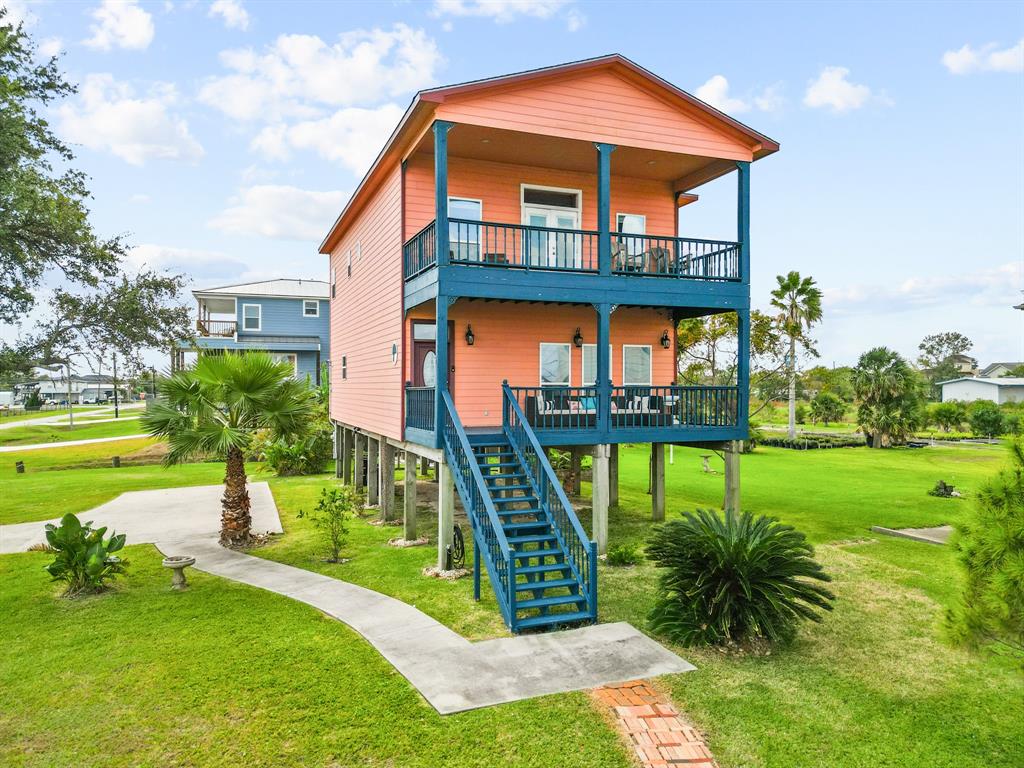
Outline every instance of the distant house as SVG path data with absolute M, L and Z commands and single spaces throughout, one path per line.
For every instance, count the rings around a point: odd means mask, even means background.
M 977 360 L 966 355 L 960 354 L 953 354 L 943 362 L 952 363 L 958 373 L 964 376 L 974 376 L 978 375 L 977 364 Z
M 38 369 L 30 381 L 16 385 L 13 392 L 13 404 L 23 403 L 34 390 L 44 402 L 67 403 L 69 398 L 73 404 L 105 402 L 113 399 L 114 387 L 113 379 L 107 375 L 89 374 L 72 374 L 70 384 L 66 376 L 62 374 Z M 127 400 L 128 396 L 122 381 L 118 389 L 120 398 Z
M 172 352 L 171 370 L 183 368 L 197 354 L 211 353 L 220 354 L 228 351 L 264 350 L 277 360 L 291 364 L 296 377 L 319 384 L 321 364 L 326 361 L 329 349 L 329 287 L 325 281 L 293 279 L 277 279 L 192 291 L 197 303 L 197 337 L 194 343 L 181 341 Z
M 979 371 L 978 376 L 986 378 L 998 378 L 1004 376 L 1014 369 L 1024 366 L 1024 362 L 995 362 L 990 364 L 983 369 Z
M 1011 402 L 1024 402 L 1024 378 L 998 378 L 963 377 L 939 383 L 943 402 L 954 400 L 969 402 L 977 400 L 988 400 L 999 404 Z

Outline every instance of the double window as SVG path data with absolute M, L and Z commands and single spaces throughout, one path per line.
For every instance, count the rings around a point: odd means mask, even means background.
M 318 300 L 303 300 L 303 317 L 319 317 L 319 310 L 320 304 Z
M 245 331 L 261 331 L 261 305 L 257 304 L 243 304 L 242 309 L 242 329 Z

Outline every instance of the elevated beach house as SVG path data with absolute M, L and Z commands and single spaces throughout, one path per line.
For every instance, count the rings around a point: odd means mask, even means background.
M 276 359 L 292 366 L 296 377 L 317 384 L 320 380 L 322 364 L 329 360 L 329 285 L 323 281 L 292 279 L 276 279 L 264 281 L 216 287 L 192 291 L 197 303 L 196 339 L 192 342 L 181 342 L 172 352 L 172 370 L 184 366 L 188 358 L 197 354 L 221 354 L 227 351 L 264 350 Z
M 778 144 L 619 55 L 615 55 L 419 92 L 320 246 L 330 259 L 332 392 L 331 416 L 338 428 L 340 475 L 362 484 L 363 457 L 368 456 L 368 494 L 392 516 L 394 451 L 404 451 L 408 468 L 420 457 L 439 464 L 438 565 L 446 566 L 453 545 L 453 493 L 457 491 L 471 528 L 477 591 L 483 564 L 506 621 L 513 631 L 597 619 L 596 557 L 606 548 L 608 506 L 617 503 L 617 445 L 624 443 L 650 444 L 654 519 L 664 517 L 665 444 L 730 447 L 747 436 L 750 254 L 750 179 L 752 163 L 778 150 Z M 726 312 L 738 314 L 740 355 L 735 383 L 727 386 L 681 386 L 676 383 L 676 323 L 681 319 Z M 736 233 L 730 241 L 706 239 L 688 228 L 681 207 L 697 203 L 695 188 L 727 174 L 735 179 Z M 593 514 L 587 532 L 545 454 L 554 448 L 593 455 Z M 727 455 L 727 504 L 738 504 L 738 457 Z M 415 472 L 407 471 L 406 499 L 415 497 Z

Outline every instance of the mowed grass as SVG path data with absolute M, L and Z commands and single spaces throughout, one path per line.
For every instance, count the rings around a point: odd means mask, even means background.
M 49 424 L 27 425 L 0 430 L 0 446 L 9 446 L 39 444 L 140 434 L 144 432 L 137 418 L 126 418 L 118 421 L 102 421 L 98 423 L 76 422 L 73 427 L 66 424 Z
M 969 447 L 889 451 L 846 449 L 799 452 L 768 448 L 742 458 L 744 507 L 783 518 L 811 535 L 840 599 L 822 624 L 803 627 L 794 645 L 761 657 L 673 647 L 699 669 L 657 682 L 707 735 L 722 768 L 869 766 L 1017 766 L 1024 751 L 1024 675 L 1009 659 L 952 648 L 942 637 L 942 614 L 959 593 L 959 577 L 951 549 L 876 536 L 870 525 L 929 525 L 958 519 L 966 513 L 972 491 L 1004 461 L 999 448 Z M 67 765 L 69 744 L 85 733 L 81 712 L 101 710 L 107 694 L 92 672 L 93 654 L 102 660 L 97 670 L 109 676 L 108 656 L 143 660 L 119 665 L 130 675 L 118 688 L 132 703 L 120 703 L 114 763 L 224 765 L 240 762 L 289 765 L 545 764 L 611 766 L 629 763 L 612 732 L 581 695 L 559 696 L 457 716 L 461 729 L 438 717 L 378 655 L 345 628 L 300 605 L 207 576 L 189 595 L 212 594 L 209 612 L 147 602 L 162 596 L 167 577 L 154 566 L 150 576 L 136 573 L 135 562 L 152 551 L 140 546 L 131 552 L 133 571 L 120 591 L 87 604 L 102 607 L 99 629 L 82 621 L 79 606 L 51 600 L 38 554 L 0 557 L 18 578 L 3 578 L 0 599 L 21 584 L 23 610 L 37 611 L 46 632 L 60 637 L 55 653 L 73 644 L 74 673 L 64 675 L 49 698 L 18 680 L 7 704 L 8 663 L 45 665 L 52 657 L 19 634 L 0 672 L 0 741 L 20 757 L 29 738 L 41 743 L 29 765 Z M 307 478 L 269 478 L 286 533 L 252 554 L 348 580 L 405 600 L 472 639 L 506 635 L 485 574 L 481 603 L 472 601 L 472 581 L 440 582 L 419 575 L 436 557 L 436 516 L 422 506 L 418 528 L 432 540 L 427 547 L 398 550 L 386 545 L 402 529 L 353 519 L 344 564 L 326 564 L 324 539 L 298 511 L 312 509 L 321 488 L 336 482 L 330 475 Z M 221 481 L 221 465 L 35 472 L 52 479 L 47 491 L 68 506 L 87 509 L 79 484 L 95 477 L 108 497 L 128 489 L 129 480 L 159 487 Z M 619 508 L 611 512 L 610 541 L 642 544 L 651 530 L 646 448 L 622 447 Z M 643 629 L 656 592 L 657 570 L 645 563 L 631 568 L 600 567 L 601 621 L 626 620 Z M 701 472 L 701 450 L 679 450 L 667 472 L 668 515 L 697 506 L 720 506 L 723 477 Z M 968 499 L 935 499 L 925 493 L 940 478 L 965 490 Z M 197 717 L 152 693 L 153 689 L 187 690 Z M 12 513 L 8 475 L 0 476 L 0 515 Z M 396 744 L 385 736 L 394 732 L 396 719 L 411 718 L 416 740 L 401 729 Z M 161 641 L 151 624 L 173 628 L 173 636 Z M 162 651 L 154 671 L 147 671 L 153 645 Z M 99 747 L 76 764 L 99 763 Z M 265 632 L 276 657 L 254 640 Z M 267 478 L 258 465 L 248 467 L 255 480 Z M 422 500 L 436 493 L 436 486 L 425 484 Z M 589 510 L 580 505 L 580 517 L 589 528 Z M 530 742 L 535 728 L 552 732 Z M 511 750 L 519 737 L 533 746 Z M 139 627 L 144 611 L 157 618 Z M 547 746 L 569 740 L 563 752 Z M 56 698 L 70 689 L 79 697 Z M 196 744 L 184 758 L 185 742 Z
M 100 766 L 307 767 L 391 766 L 407 768 L 519 766 L 540 768 L 550 766 L 629 768 L 630 762 L 617 737 L 583 693 L 545 697 L 446 717 L 439 716 L 392 666 L 353 631 L 308 606 L 277 595 L 193 571 L 188 592 L 174 593 L 156 550 L 146 545 L 126 548 L 130 571 L 113 593 L 74 601 L 61 600 L 42 570 L 48 555 L 32 553 L 0 556 L 0 764 L 14 768 L 55 768 Z
M 44 411 L 22 412 L 9 414 L 0 410 L 0 426 L 10 423 L 63 415 L 66 417 L 68 412 L 66 407 L 59 409 L 53 409 Z M 73 410 L 76 417 L 79 413 L 86 414 L 94 414 L 99 412 L 99 406 L 75 406 Z

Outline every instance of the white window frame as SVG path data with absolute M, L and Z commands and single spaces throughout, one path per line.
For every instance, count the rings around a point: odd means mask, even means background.
M 572 345 L 568 343 L 558 342 L 539 342 L 538 355 L 538 361 L 539 365 L 538 374 L 538 382 L 540 387 L 549 386 L 571 386 L 571 369 Z M 569 363 L 567 370 L 568 380 L 564 382 L 543 382 L 543 348 L 546 346 L 554 346 L 568 348 L 569 356 Z
M 320 301 L 315 299 L 314 300 L 304 299 L 302 302 L 302 317 L 318 318 L 320 315 Z M 313 304 L 316 311 L 312 314 L 306 313 L 306 308 L 308 304 Z
M 454 195 L 450 195 L 448 198 L 449 211 L 453 200 L 465 202 L 471 202 L 479 204 L 480 208 L 480 216 L 478 221 L 483 222 L 483 200 L 469 197 Z M 477 247 L 477 259 L 481 259 L 480 252 L 480 235 L 479 228 L 477 228 L 477 240 L 474 242 Z M 450 248 L 454 248 L 453 244 L 474 244 L 473 241 L 452 240 L 450 237 Z
M 618 211 L 615 215 L 615 228 L 612 234 L 619 234 L 628 235 L 634 233 L 620 233 L 619 228 L 619 218 L 628 216 L 632 217 L 636 217 L 643 220 L 643 232 L 638 234 L 646 235 L 646 215 L 622 211 Z
M 241 332 L 261 332 L 262 328 L 262 304 L 254 304 L 242 303 L 241 324 Z M 257 328 L 249 328 L 246 323 L 246 308 L 254 306 L 258 310 L 256 318 L 257 320 Z
M 565 188 L 528 183 L 520 183 L 520 192 L 521 222 L 524 226 L 527 222 L 526 220 L 525 207 L 528 205 L 532 207 L 558 211 L 559 210 L 575 210 L 577 213 L 579 228 L 583 229 L 583 189 Z M 571 209 L 563 206 L 545 206 L 531 203 L 529 204 L 525 203 L 525 189 L 532 189 L 544 191 L 567 193 L 575 193 L 577 196 L 577 205 L 575 209 Z
M 580 385 L 584 387 L 592 387 L 597 385 L 596 380 L 592 383 L 586 382 L 585 369 L 585 352 L 588 348 L 592 348 L 596 356 L 597 345 L 592 343 L 584 343 L 581 348 L 581 358 L 580 381 Z M 613 370 L 613 355 L 614 345 L 609 343 L 609 371 Z M 595 360 L 595 369 L 596 367 L 596 358 Z
M 622 344 L 622 386 L 653 386 L 653 349 L 652 345 Z M 648 358 L 649 362 L 647 382 L 626 381 L 626 350 L 629 348 L 636 348 L 647 349 L 649 352 Z

